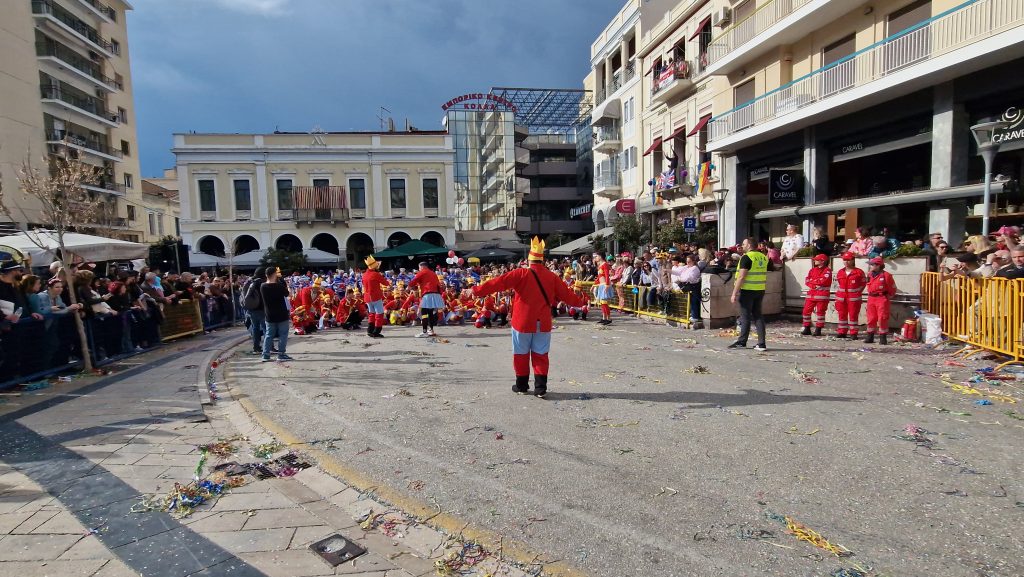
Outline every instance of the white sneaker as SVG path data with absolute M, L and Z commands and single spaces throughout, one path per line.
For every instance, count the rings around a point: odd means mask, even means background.
M 431 336 L 429 334 L 425 332 L 421 332 L 416 335 L 417 338 L 423 338 Z
M 437 336 L 435 331 L 433 330 L 431 330 L 426 334 L 431 337 L 435 337 Z
M 758 344 L 758 345 L 754 346 L 753 349 L 754 351 L 765 352 L 768 350 L 766 346 Z

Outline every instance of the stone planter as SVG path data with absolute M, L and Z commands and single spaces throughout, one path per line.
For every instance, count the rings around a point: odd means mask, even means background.
M 735 277 L 733 273 L 710 274 L 706 273 L 702 275 L 702 315 L 706 326 L 713 328 L 730 327 L 735 325 L 735 320 L 739 313 L 738 305 L 730 302 Z M 762 312 L 767 316 L 780 314 L 783 309 L 783 273 L 779 271 L 772 271 L 767 274 L 766 292 L 763 303 Z

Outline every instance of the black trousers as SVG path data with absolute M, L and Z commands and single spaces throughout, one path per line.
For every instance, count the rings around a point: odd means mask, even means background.
M 754 290 L 741 290 L 739 295 L 740 315 L 739 319 L 740 329 L 740 333 L 737 342 L 745 345 L 749 337 L 751 322 L 755 324 L 758 334 L 758 344 L 765 345 L 766 341 L 766 331 L 764 318 L 762 314 L 762 304 L 764 296 L 764 291 Z

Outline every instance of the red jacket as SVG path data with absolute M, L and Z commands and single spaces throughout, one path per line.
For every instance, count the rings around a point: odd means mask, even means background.
M 896 292 L 896 287 L 895 282 L 892 276 L 889 272 L 883 270 L 879 274 L 870 274 L 867 284 L 867 291 L 870 297 L 883 296 L 890 299 Z
M 859 268 L 848 269 L 844 267 L 837 272 L 836 275 L 838 286 L 836 292 L 836 299 L 852 301 L 860 301 L 865 287 L 867 283 L 867 277 L 865 272 Z
M 383 300 L 384 296 L 382 289 L 391 285 L 387 279 L 376 270 L 370 269 L 362 277 L 363 288 L 367 302 Z
M 561 280 L 541 263 L 532 263 L 529 268 L 518 268 L 473 288 L 474 295 L 484 296 L 505 290 L 514 290 L 511 325 L 514 330 L 524 333 L 550 332 L 552 326 L 551 307 L 562 301 L 570 305 L 581 306 L 587 301 L 571 292 Z M 535 272 L 547 295 L 546 301 L 531 270 Z
M 826 266 L 819 267 L 813 265 L 806 276 L 805 283 L 808 289 L 808 298 L 812 298 L 815 300 L 828 300 L 830 295 L 830 289 L 832 281 L 831 270 Z
M 441 293 L 441 285 L 436 273 L 429 269 L 421 269 L 409 283 L 408 286 L 411 289 L 418 286 L 421 290 L 422 294 L 435 293 Z

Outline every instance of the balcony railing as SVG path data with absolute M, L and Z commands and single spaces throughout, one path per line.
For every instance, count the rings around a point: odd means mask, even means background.
M 113 193 L 121 195 L 125 194 L 128 190 L 121 184 L 104 179 L 101 179 L 89 185 L 85 185 L 82 187 L 89 189 L 94 189 Z
M 689 80 L 693 75 L 693 66 L 688 60 L 680 60 L 666 64 L 660 71 L 656 73 L 652 82 L 651 94 L 653 96 L 671 86 L 679 80 Z
M 108 53 L 113 54 L 114 50 L 113 44 L 100 36 L 96 29 L 88 25 L 84 22 L 58 5 L 48 0 L 32 0 L 32 10 L 34 14 L 51 16 L 59 21 L 78 34 L 85 38 L 91 43 Z
M 594 126 L 593 140 L 595 148 L 601 148 L 612 143 L 618 144 L 621 140 L 621 132 L 618 124 L 606 124 L 604 125 L 598 125 Z
M 97 0 L 79 0 L 82 2 L 90 6 L 112 21 L 117 21 L 117 14 L 115 10 L 109 6 Z
M 103 118 L 104 120 L 117 123 L 119 119 L 117 115 L 110 112 L 103 101 L 92 97 L 78 95 L 68 90 L 63 89 L 59 86 L 41 86 L 41 97 L 44 99 L 55 100 L 59 100 L 77 109 Z
M 1024 0 L 971 0 L 827 66 L 819 69 L 714 118 L 709 122 L 709 139 L 713 141 L 730 136 L 752 126 L 770 121 L 855 87 L 863 86 L 891 74 L 942 55 L 992 35 L 1024 24 Z
M 121 87 L 117 81 L 102 74 L 100 67 L 68 48 L 57 43 L 36 43 L 36 52 L 38 57 L 53 57 L 98 81 L 102 84 L 112 89 L 120 89 Z
M 350 219 L 347 204 L 346 186 L 339 186 L 315 187 L 311 186 L 295 186 L 292 191 L 294 220 L 307 222 L 346 221 Z
M 608 189 L 618 189 L 621 185 L 621 175 L 618 170 L 613 170 L 594 175 L 594 182 L 593 187 L 595 192 L 599 192 Z
M 118 149 L 113 148 L 102 142 L 72 133 L 56 131 L 48 131 L 46 135 L 47 142 L 54 143 L 63 143 L 103 154 L 111 157 L 122 158 L 123 156 L 122 152 Z
M 774 0 L 761 6 L 750 16 L 728 28 L 712 41 L 708 48 L 707 57 L 707 66 L 712 65 L 772 26 L 809 2 L 811 0 Z

